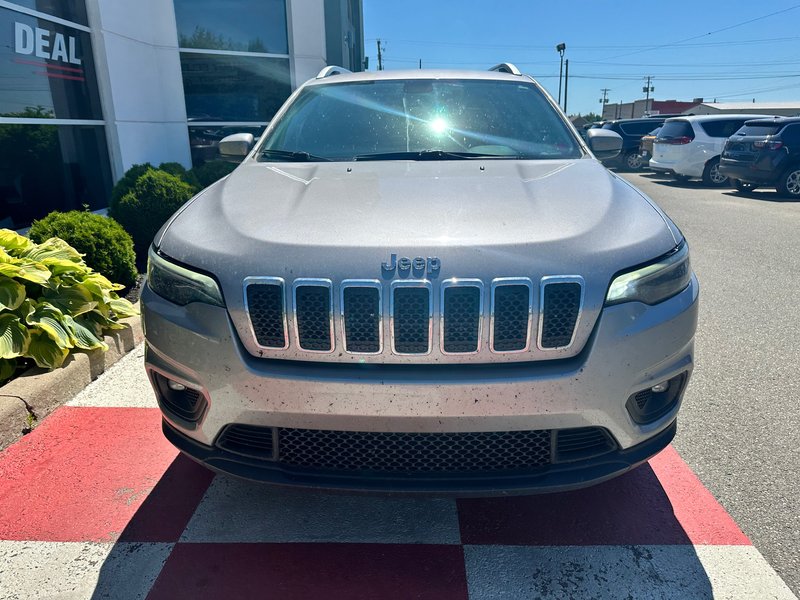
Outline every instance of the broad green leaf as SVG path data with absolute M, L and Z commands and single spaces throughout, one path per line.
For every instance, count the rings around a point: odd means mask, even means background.
M 61 348 L 74 348 L 73 339 L 66 327 L 64 321 L 64 314 L 59 310 L 47 302 L 36 305 L 35 310 L 27 316 L 26 321 L 28 325 L 46 333 Z
M 75 273 L 82 274 L 88 272 L 88 267 L 84 264 L 65 259 L 53 257 L 49 257 L 44 259 L 40 262 L 47 267 L 55 275 L 60 275 L 66 273 Z
M 68 349 L 59 347 L 57 343 L 46 333 L 39 331 L 32 331 L 30 337 L 30 343 L 28 347 L 26 355 L 34 360 L 38 366 L 45 368 L 55 368 L 61 366 L 69 353 Z
M 97 336 L 101 336 L 104 329 L 125 329 L 127 326 L 116 321 L 103 314 L 97 309 L 96 309 L 80 316 L 81 322 L 85 325 L 89 326 L 90 323 Z
M 130 317 L 139 314 L 139 311 L 126 299 L 117 297 L 112 299 L 108 304 L 118 318 Z
M 68 315 L 65 315 L 65 322 L 67 327 L 70 331 L 75 342 L 75 346 L 82 349 L 89 350 L 100 348 L 104 351 L 109 350 L 107 345 L 93 330 L 95 325 L 90 322 L 84 324 L 82 318 L 74 319 Z
M 5 310 L 14 310 L 20 306 L 26 297 L 25 287 L 12 279 L 8 278 L 4 276 L 0 276 L 0 311 Z
M 16 359 L 0 359 L 0 383 L 11 377 L 16 371 Z
M 43 261 L 46 259 L 56 259 L 69 261 L 75 263 L 82 263 L 82 255 L 65 241 L 55 237 L 49 239 L 42 243 L 29 248 L 20 255 L 36 261 Z
M 0 247 L 4 248 L 7 253 L 14 255 L 18 255 L 27 251 L 36 246 L 31 240 L 18 234 L 14 231 L 9 229 L 0 229 Z
M 29 348 L 30 338 L 30 334 L 25 324 L 21 322 L 18 316 L 14 314 L 7 313 L 5 314 L 0 314 L 0 358 L 7 359 L 12 359 L 24 355 Z
M 0 263 L 0 275 L 4 275 L 11 278 L 21 279 L 42 285 L 47 285 L 51 275 L 50 270 L 45 266 L 29 260 L 16 260 L 12 263 Z
M 60 285 L 53 289 L 44 289 L 44 296 L 55 308 L 59 309 L 62 313 L 74 316 L 88 312 L 95 308 L 99 303 L 93 299 L 92 293 L 83 285 L 78 285 L 68 286 Z

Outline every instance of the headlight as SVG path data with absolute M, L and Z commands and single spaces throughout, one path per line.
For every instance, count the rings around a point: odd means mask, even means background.
M 690 263 L 688 245 L 684 242 L 677 250 L 649 265 L 618 276 L 613 281 L 608 292 L 605 305 L 610 305 L 633 301 L 638 301 L 650 305 L 656 304 L 669 298 L 684 290 L 690 284 L 692 273 Z
M 147 281 L 152 291 L 175 304 L 184 305 L 194 302 L 199 302 L 224 307 L 224 303 L 221 292 L 216 282 L 210 277 L 190 270 L 170 262 L 159 256 L 151 246 L 148 256 Z

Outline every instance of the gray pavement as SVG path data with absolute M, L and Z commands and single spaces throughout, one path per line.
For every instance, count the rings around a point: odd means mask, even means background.
M 697 366 L 681 411 L 675 447 L 795 593 L 800 592 L 800 359 L 800 204 L 780 199 L 774 191 L 760 190 L 744 197 L 729 189 L 711 189 L 694 182 L 681 184 L 650 174 L 622 174 L 657 202 L 682 229 L 691 247 L 693 265 L 701 284 L 701 306 L 697 342 Z

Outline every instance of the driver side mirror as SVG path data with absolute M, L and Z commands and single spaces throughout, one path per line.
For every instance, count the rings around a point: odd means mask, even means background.
M 250 151 L 254 144 L 254 136 L 250 133 L 236 133 L 225 137 L 219 142 L 218 149 L 221 156 L 228 157 L 244 158 Z
M 622 148 L 623 141 L 620 135 L 610 130 L 599 128 L 587 129 L 587 141 L 590 149 L 597 159 L 601 160 L 613 158 L 619 154 Z

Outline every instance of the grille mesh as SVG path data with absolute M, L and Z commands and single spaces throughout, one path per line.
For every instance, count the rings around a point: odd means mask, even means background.
M 565 461 L 576 460 L 605 453 L 615 449 L 616 445 L 604 429 L 593 427 L 578 428 L 558 430 L 556 435 L 557 443 L 557 455 L 559 461 Z
M 429 433 L 352 432 L 299 429 L 279 429 L 279 462 L 290 466 L 337 471 L 362 471 L 400 473 L 458 473 L 533 469 L 550 464 L 551 446 L 551 434 L 549 430 L 503 432 Z
M 568 346 L 571 342 L 580 307 L 581 286 L 578 282 L 547 284 L 544 288 L 542 337 L 541 344 L 543 348 L 555 348 Z
M 444 323 L 443 348 L 445 352 L 454 353 L 468 353 L 477 351 L 479 338 L 480 310 L 480 288 L 473 286 L 447 287 L 444 292 Z
M 528 340 L 530 296 L 530 290 L 528 286 L 522 285 L 503 285 L 496 288 L 494 292 L 494 326 L 493 347 L 495 351 L 521 351 L 527 346 Z
M 380 351 L 380 327 L 381 323 L 379 289 L 371 287 L 346 287 L 343 293 L 345 329 L 346 335 L 346 348 L 349 352 L 370 353 L 376 353 Z
M 423 354 L 428 352 L 430 344 L 429 336 L 430 310 L 430 294 L 428 288 L 416 287 L 402 287 L 394 289 L 394 347 L 396 352 L 408 354 Z
M 322 351 L 332 351 L 331 326 L 331 309 L 330 288 L 325 286 L 303 285 L 297 287 L 295 291 L 296 301 L 296 315 L 298 331 L 299 345 L 303 350 Z
M 273 428 L 236 424 L 232 424 L 225 429 L 217 442 L 218 446 L 231 452 L 257 458 L 269 459 L 273 457 Z
M 277 284 L 252 284 L 247 287 L 247 299 L 251 322 L 258 344 L 263 347 L 284 348 L 286 344 L 286 340 L 283 315 L 284 307 L 282 286 Z

